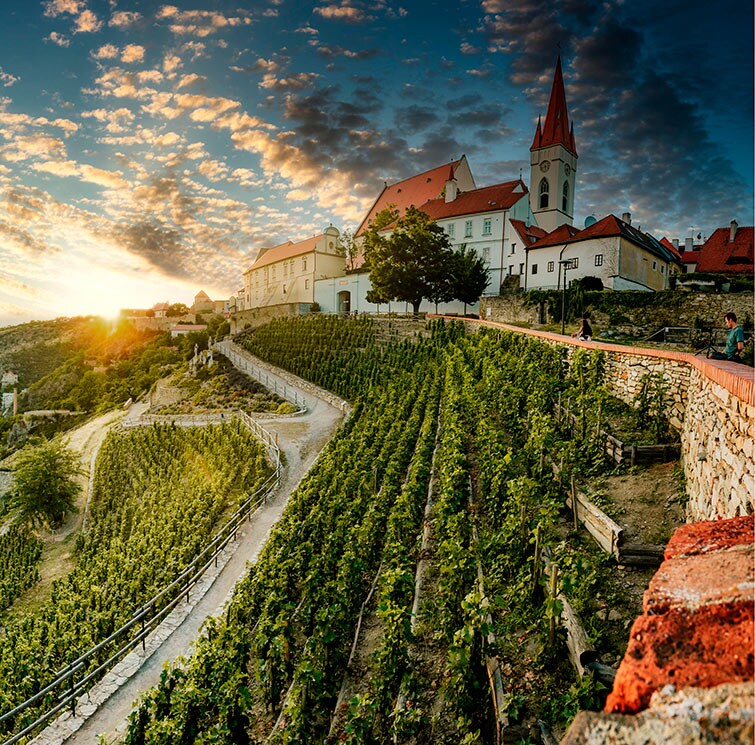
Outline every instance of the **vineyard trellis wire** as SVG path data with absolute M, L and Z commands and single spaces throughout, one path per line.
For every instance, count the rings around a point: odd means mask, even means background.
M 207 546 L 198 553 L 179 576 L 137 609 L 128 620 L 106 638 L 60 670 L 51 683 L 12 709 L 0 715 L 0 725 L 33 707 L 50 694 L 68 684 L 64 691 L 58 695 L 58 702 L 21 730 L 3 741 L 2 745 L 13 745 L 34 732 L 67 707 L 75 714 L 76 700 L 95 679 L 141 643 L 144 651 L 147 638 L 184 598 L 188 601 L 190 592 L 212 565 L 217 566 L 219 556 L 231 541 L 235 540 L 241 523 L 252 517 L 278 487 L 281 479 L 281 458 L 276 438 L 243 411 L 232 412 L 231 419 L 239 419 L 265 446 L 275 470 L 238 508 Z M 102 663 L 79 680 L 75 680 L 76 674 L 102 650 L 124 638 L 137 624 L 142 624 L 139 632 L 114 652 Z M 152 421 L 136 419 L 121 425 L 127 428 L 152 425 Z M 193 426 L 204 426 L 222 421 L 211 416 L 195 422 Z

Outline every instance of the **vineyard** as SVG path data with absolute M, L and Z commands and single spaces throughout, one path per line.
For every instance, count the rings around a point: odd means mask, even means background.
M 0 712 L 7 712 L 44 688 L 61 668 L 105 639 L 131 617 L 137 608 L 171 582 L 210 541 L 216 529 L 247 495 L 253 492 L 271 473 L 263 447 L 238 421 L 227 425 L 185 429 L 168 425 L 111 431 L 99 452 L 86 531 L 77 537 L 75 570 L 53 585 L 51 596 L 35 613 L 0 616 L 2 624 L 0 650 Z M 38 548 L 22 533 L 13 530 L 1 538 L 9 545 L 2 545 L 9 587 L 17 595 L 33 581 Z M 4 734 L 19 730 L 55 702 L 55 694 L 51 694 L 17 717 L 3 718 L 0 728 Z M 104 662 L 113 650 L 104 645 L 78 675 Z M 0 587 L 5 587 L 6 575 L 0 573 Z
M 0 536 L 0 556 L 4 557 L 0 565 L 0 614 L 10 606 L 18 596 L 37 582 L 39 578 L 38 565 L 42 552 L 42 543 L 27 530 L 13 524 L 5 533 Z
M 566 485 L 573 475 L 607 469 L 600 429 L 608 401 L 601 354 L 576 351 L 568 365 L 563 353 L 538 341 L 502 331 L 466 335 L 462 324 L 433 323 L 413 341 L 381 342 L 368 319 L 296 318 L 277 321 L 240 338 L 250 352 L 355 402 L 354 412 L 295 492 L 259 559 L 237 590 L 223 617 L 211 621 L 190 660 L 171 668 L 131 715 L 127 743 L 227 742 L 492 743 L 499 738 L 539 741 L 541 730 L 560 731 L 579 709 L 599 706 L 606 687 L 586 668 L 577 673 L 567 661 L 565 631 L 558 621 L 567 605 L 583 618 L 593 658 L 613 660 L 626 643 L 626 629 L 598 614 L 627 602 L 613 581 L 610 559 L 577 533 L 562 512 Z M 568 402 L 577 423 L 566 427 L 553 415 L 559 402 Z

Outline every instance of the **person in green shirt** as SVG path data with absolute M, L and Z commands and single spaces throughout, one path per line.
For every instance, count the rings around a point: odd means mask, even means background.
M 730 312 L 725 315 L 725 321 L 726 325 L 729 330 L 725 347 L 722 352 L 714 351 L 711 355 L 711 359 L 727 360 L 736 362 L 740 362 L 740 356 L 744 346 L 744 334 L 742 328 L 737 322 L 736 313 Z

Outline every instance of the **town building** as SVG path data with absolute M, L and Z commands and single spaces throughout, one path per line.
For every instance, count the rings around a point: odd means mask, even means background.
M 531 207 L 539 227 L 550 232 L 563 225 L 573 225 L 577 156 L 573 125 L 569 123 L 560 57 L 557 62 L 546 115 L 544 123 L 539 119 L 530 152 L 530 165 Z
M 713 273 L 727 275 L 753 276 L 754 269 L 753 242 L 755 227 L 739 227 L 737 220 L 732 220 L 729 227 L 716 229 L 700 248 L 696 258 L 695 271 L 703 273 Z
M 214 306 L 213 302 L 210 298 L 204 291 L 201 291 L 195 296 L 193 305 L 191 307 L 191 311 L 195 314 L 210 313 L 214 313 Z
M 658 291 L 668 288 L 670 275 L 681 271 L 682 264 L 678 256 L 651 235 L 632 226 L 630 213 L 624 213 L 622 219 L 609 215 L 581 230 L 565 224 L 528 245 L 523 289 L 559 289 L 578 279 L 593 277 L 599 279 L 605 289 Z
M 175 338 L 181 336 L 185 336 L 191 333 L 196 333 L 206 331 L 208 325 L 204 324 L 190 324 L 186 323 L 184 324 L 176 324 L 170 327 L 171 338 Z
M 296 243 L 289 241 L 274 247 L 260 250 L 254 263 L 244 274 L 244 305 L 246 310 L 272 306 L 315 302 L 315 280 L 338 277 L 345 275 L 345 261 L 339 240 L 340 232 L 331 225 L 323 233 Z

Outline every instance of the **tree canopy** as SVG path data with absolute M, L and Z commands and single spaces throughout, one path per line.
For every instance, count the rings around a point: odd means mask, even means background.
M 14 483 L 9 506 L 15 513 L 16 521 L 37 526 L 48 525 L 53 528 L 60 526 L 68 513 L 76 510 L 75 502 L 81 488 L 74 477 L 80 472 L 79 458 L 76 453 L 65 445 L 59 437 L 33 446 L 27 446 L 19 454 L 14 473 Z
M 453 277 L 451 282 L 452 288 L 452 296 L 464 303 L 464 314 L 466 315 L 466 304 L 477 302 L 484 291 L 490 283 L 489 273 L 484 260 L 472 249 L 463 244 L 454 254 L 454 262 Z
M 368 231 L 370 278 L 373 288 L 378 296 L 411 303 L 414 314 L 418 313 L 422 300 L 426 298 L 439 301 L 449 294 L 446 286 L 453 255 L 450 243 L 445 231 L 427 215 L 414 207 L 409 207 L 404 216 L 398 219 L 390 237 L 384 237 L 371 227 Z
M 477 301 L 489 283 L 488 271 L 484 261 L 474 250 L 463 245 L 455 252 L 444 230 L 426 214 L 410 206 L 403 217 L 399 218 L 396 209 L 387 208 L 376 215 L 365 234 L 364 249 L 373 289 L 367 295 L 368 301 L 379 304 L 394 300 L 411 303 L 415 314 L 419 312 L 421 301 L 426 299 L 437 304 L 457 299 L 466 305 Z M 392 235 L 387 236 L 379 231 L 393 223 Z

